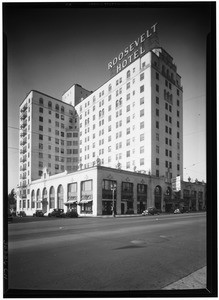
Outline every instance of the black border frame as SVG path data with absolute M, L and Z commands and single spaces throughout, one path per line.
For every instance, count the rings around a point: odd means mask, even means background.
M 217 179 L 217 121 L 216 88 L 216 2 L 82 2 L 64 2 L 50 3 L 46 2 L 42 3 L 2 3 L 3 13 L 3 201 L 3 217 L 4 221 L 3 236 L 3 267 L 4 271 L 3 286 L 3 294 L 4 298 L 89 298 L 94 298 L 149 297 L 217 297 L 218 293 L 217 256 Z M 206 4 L 211 11 L 211 32 L 208 36 L 207 41 L 207 97 L 206 101 L 207 109 L 207 289 L 202 290 L 183 290 L 135 291 L 114 292 L 68 291 L 41 290 L 37 291 L 27 290 L 12 290 L 8 289 L 7 271 L 8 223 L 7 217 L 8 213 L 8 206 L 7 202 L 8 194 L 8 162 L 7 149 L 8 145 L 7 130 L 8 120 L 7 116 L 8 112 L 7 99 L 8 92 L 7 85 L 7 38 L 4 33 L 4 15 L 6 10 L 14 9 L 33 8 L 94 8 L 129 8 L 144 7 L 156 8 L 193 7 L 197 5 L 205 10 Z

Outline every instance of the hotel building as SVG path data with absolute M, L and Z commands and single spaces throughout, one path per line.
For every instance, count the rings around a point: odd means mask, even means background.
M 47 214 L 55 208 L 74 209 L 81 215 L 95 215 L 110 214 L 114 198 L 117 214 L 134 213 L 140 213 L 149 206 L 155 206 L 162 211 L 169 211 L 175 207 L 186 206 L 196 209 L 205 207 L 204 185 L 195 185 L 195 203 L 188 194 L 184 202 L 184 192 L 175 193 L 172 191 L 171 178 L 183 178 L 183 91 L 181 83 L 181 78 L 171 56 L 162 47 L 155 47 L 142 54 L 127 65 L 123 63 L 115 66 L 119 72 L 114 73 L 111 79 L 93 92 L 87 90 L 77 84 L 74 85 L 64 93 L 61 101 L 37 91 L 31 91 L 20 106 L 20 164 L 19 185 L 17 201 L 17 211 L 25 211 L 27 215 L 32 215 L 37 209 L 41 209 Z M 112 192 L 111 185 L 116 185 L 116 190 Z

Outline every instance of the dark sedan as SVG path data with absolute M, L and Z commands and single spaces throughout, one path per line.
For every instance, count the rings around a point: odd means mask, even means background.
M 44 212 L 41 210 L 37 210 L 33 215 L 33 217 L 43 217 L 44 216 Z
M 65 217 L 64 209 L 55 209 L 50 213 L 49 212 L 48 217 Z

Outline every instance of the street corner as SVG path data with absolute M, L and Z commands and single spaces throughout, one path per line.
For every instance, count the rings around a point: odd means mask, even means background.
M 205 289 L 206 287 L 206 279 L 207 281 L 206 272 L 206 266 L 177 281 L 163 288 L 162 290 L 175 290 L 194 289 Z

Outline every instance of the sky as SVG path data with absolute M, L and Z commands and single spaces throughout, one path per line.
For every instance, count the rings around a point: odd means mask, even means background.
M 19 177 L 19 106 L 32 89 L 37 90 L 61 100 L 62 95 L 70 86 L 77 83 L 89 90 L 95 90 L 110 79 L 110 73 L 107 68 L 107 64 L 127 46 L 154 24 L 158 22 L 158 33 L 160 45 L 173 57 L 174 62 L 177 66 L 177 72 L 182 77 L 183 93 L 183 134 L 184 146 L 183 150 L 184 166 L 184 180 L 191 179 L 206 180 L 206 39 L 210 29 L 211 16 L 210 3 L 194 2 L 192 6 L 188 3 L 165 3 L 159 4 L 155 2 L 140 7 L 141 4 L 136 2 L 134 6 L 105 3 L 105 7 L 99 7 L 93 3 L 77 7 L 69 2 L 65 4 L 53 4 L 37 7 L 33 3 L 26 8 L 20 5 L 4 7 L 3 14 L 3 30 L 7 38 L 8 112 L 8 124 L 6 124 L 8 133 L 8 191 L 17 186 Z

